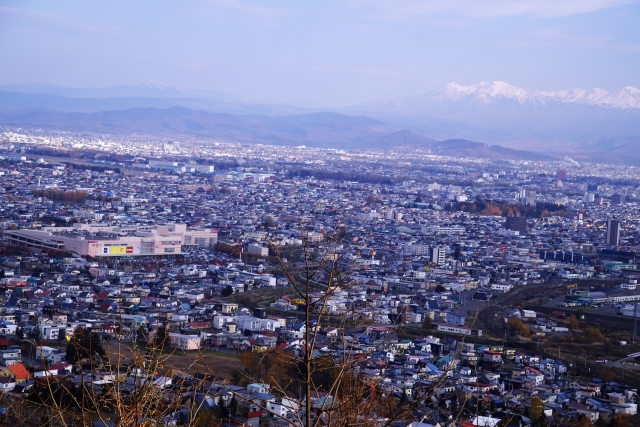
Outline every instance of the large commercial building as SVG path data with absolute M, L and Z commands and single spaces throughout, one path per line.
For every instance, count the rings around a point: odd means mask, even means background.
M 607 222 L 607 228 L 606 241 L 605 243 L 610 246 L 618 246 L 619 242 L 620 224 L 618 220 L 609 218 Z
M 74 227 L 52 227 L 41 230 L 5 230 L 3 236 L 11 245 L 31 247 L 39 251 L 50 249 L 65 251 L 96 258 L 108 257 L 139 256 L 173 256 L 180 255 L 187 249 L 197 247 L 208 247 L 216 244 L 218 231 L 214 229 L 187 229 L 186 224 L 179 224 L 123 227 L 100 224 L 74 224 Z

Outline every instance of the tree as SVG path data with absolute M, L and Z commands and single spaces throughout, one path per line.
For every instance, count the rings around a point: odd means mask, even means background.
M 591 328 L 587 328 L 585 329 L 584 338 L 587 342 L 592 343 L 599 342 L 603 342 L 605 341 L 605 337 L 604 337 L 599 329 L 592 327 Z
M 571 315 L 569 321 L 569 329 L 572 330 L 576 330 L 578 327 L 578 321 L 575 315 Z
M 1 270 L 0 271 L 0 279 L 4 279 L 6 276 L 5 270 L 3 269 Z
M 615 371 L 614 371 L 610 369 L 602 371 L 600 375 L 601 379 L 607 383 L 615 381 L 617 377 Z
M 154 339 L 154 343 L 155 347 L 161 350 L 163 350 L 165 346 L 167 339 L 168 335 L 167 333 L 168 329 L 168 325 L 166 324 L 162 324 L 164 325 L 158 325 L 155 330 Z
M 149 337 L 144 328 L 141 324 L 136 330 L 135 339 L 136 344 L 140 346 L 144 346 L 148 345 L 149 341 Z
M 231 372 L 232 379 L 231 377 L 231 383 L 235 385 L 238 385 L 241 381 L 243 378 L 242 374 L 239 370 L 235 369 Z
M 276 223 L 274 218 L 270 215 L 269 215 L 265 217 L 264 224 L 263 224 L 265 228 L 270 228 L 275 227 Z
M 436 292 L 441 293 L 446 292 L 446 288 L 442 285 L 440 285 L 440 284 L 436 286 L 435 291 Z
M 37 325 L 29 332 L 28 337 L 31 339 L 35 342 L 38 343 L 41 341 L 42 337 L 42 333 L 39 325 Z
M 234 289 L 231 285 L 227 285 L 221 292 L 221 296 L 223 297 L 227 297 L 233 294 L 234 293 Z
M 619 413 L 612 419 L 611 427 L 634 427 L 640 425 L 640 419 L 634 420 L 632 416 L 628 414 Z
M 425 314 L 425 318 L 422 323 L 423 330 L 424 329 L 428 331 L 431 331 L 432 327 L 432 321 L 431 317 L 427 314 Z
M 577 423 L 574 425 L 577 427 L 592 427 L 593 425 L 590 419 L 586 415 L 582 414 L 578 419 Z
M 42 271 L 41 267 L 37 266 L 33 269 L 31 277 L 40 277 L 40 275 L 42 272 Z
M 531 400 L 531 403 L 527 409 L 527 413 L 529 418 L 535 423 L 539 421 L 542 418 L 544 409 L 544 404 L 542 400 L 538 396 L 534 396 Z
M 66 329 L 64 328 L 60 328 L 58 332 L 57 339 L 57 343 L 60 344 L 65 340 L 66 336 Z
M 107 354 L 101 344 L 99 335 L 81 327 L 77 327 L 67 345 L 65 359 L 70 363 L 75 363 L 83 359 L 90 358 L 96 356 L 103 357 Z
M 529 327 L 523 323 L 520 319 L 518 319 L 515 317 L 510 317 L 508 321 L 508 325 L 511 330 L 514 330 L 519 332 L 524 335 L 529 335 L 530 331 Z
M 24 334 L 24 330 L 22 327 L 18 327 L 16 331 L 16 338 L 19 340 L 23 340 L 25 336 Z

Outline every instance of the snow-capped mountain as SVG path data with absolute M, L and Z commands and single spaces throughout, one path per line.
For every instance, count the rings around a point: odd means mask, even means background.
M 574 89 L 554 91 L 541 91 L 519 88 L 501 81 L 493 81 L 491 82 L 482 82 L 467 86 L 451 83 L 440 89 L 424 96 L 419 97 L 424 100 L 437 101 L 474 101 L 484 103 L 490 103 L 500 100 L 514 100 L 521 104 L 532 104 L 543 105 L 553 102 L 582 104 L 623 109 L 640 108 L 640 89 L 628 86 L 611 93 L 599 88 L 587 89 Z

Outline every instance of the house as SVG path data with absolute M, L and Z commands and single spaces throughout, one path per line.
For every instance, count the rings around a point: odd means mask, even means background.
M 26 368 L 20 363 L 17 363 L 10 365 L 0 371 L 0 377 L 7 377 L 14 381 L 17 384 L 27 381 L 30 377 L 30 375 Z
M 57 370 L 59 375 L 64 374 L 64 373 L 71 374 L 72 372 L 73 365 L 67 363 L 61 362 L 57 362 L 50 365 L 49 366 L 49 370 Z
M 0 350 L 0 361 L 3 365 L 8 366 L 20 362 L 21 354 L 21 349 L 11 348 L 10 349 Z
M 4 320 L 0 320 L 0 334 L 7 335 L 15 335 L 17 329 L 17 325 L 11 322 Z
M 501 363 L 502 361 L 502 353 L 494 351 L 486 350 L 485 350 L 483 354 L 483 361 L 494 363 Z
M 54 364 L 65 360 L 66 353 L 62 350 L 56 348 L 45 346 L 36 347 L 36 359 L 45 361 L 49 364 Z
M 8 377 L 0 377 L 0 392 L 4 392 L 6 393 L 12 391 L 15 387 L 16 384 L 14 380 Z
M 446 323 L 456 325 L 464 326 L 465 322 L 465 316 L 458 315 L 452 312 L 448 311 L 446 313 Z

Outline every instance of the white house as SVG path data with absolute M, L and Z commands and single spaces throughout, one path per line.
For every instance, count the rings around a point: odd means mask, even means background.
M 201 347 L 202 341 L 199 335 L 190 335 L 175 333 L 170 333 L 170 339 L 172 347 L 186 351 L 193 350 L 199 350 Z
M 56 363 L 61 362 L 65 359 L 65 352 L 59 349 L 51 347 L 45 346 L 37 346 L 36 349 L 36 360 L 45 360 L 48 364 L 52 364 Z
M 3 365 L 7 366 L 15 364 L 20 362 L 21 354 L 21 349 L 6 349 L 4 350 L 0 350 L 0 361 Z
M 509 292 L 513 287 L 513 285 L 509 284 L 499 283 L 497 284 L 492 284 L 491 286 L 491 290 L 504 293 Z
M 17 329 L 17 325 L 11 322 L 5 320 L 1 320 L 3 321 L 0 321 L 0 334 L 9 335 L 15 335 Z

